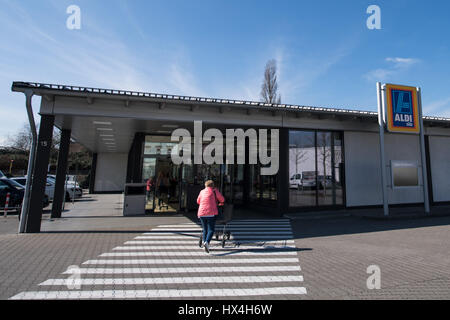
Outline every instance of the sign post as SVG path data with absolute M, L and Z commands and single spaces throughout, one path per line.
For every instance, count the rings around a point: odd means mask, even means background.
M 427 168 L 426 163 L 426 154 L 425 147 L 424 132 L 422 112 L 421 90 L 418 86 L 417 90 L 418 100 L 419 117 L 420 137 L 421 160 L 422 166 L 422 179 L 423 183 L 424 205 L 425 213 L 429 214 L 430 212 L 428 189 Z
M 414 134 L 419 135 L 421 159 L 422 177 L 422 184 L 424 200 L 424 206 L 426 214 L 430 212 L 427 177 L 426 158 L 424 138 L 424 134 L 421 99 L 421 88 L 399 85 L 385 84 L 381 90 L 381 84 L 377 82 L 378 100 L 378 108 L 380 129 L 381 159 L 382 163 L 383 199 L 385 215 L 388 215 L 387 202 L 386 178 L 384 154 L 384 127 L 386 126 L 387 131 L 393 133 L 397 133 Z M 381 118 L 385 119 L 385 126 L 382 120 Z M 381 106 L 384 102 L 384 107 Z
M 387 216 L 389 215 L 388 198 L 386 180 L 387 182 L 386 175 L 386 168 L 384 144 L 384 132 L 385 128 L 384 119 L 384 110 L 383 103 L 384 101 L 382 92 L 381 83 L 377 81 L 377 91 L 378 113 L 379 132 L 380 142 L 380 162 L 382 190 L 383 204 L 384 215 Z

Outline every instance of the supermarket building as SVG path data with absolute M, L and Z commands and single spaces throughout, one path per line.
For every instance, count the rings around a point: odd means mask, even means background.
M 126 183 L 145 183 L 150 180 L 153 188 L 146 204 L 147 212 L 185 212 L 196 208 L 196 197 L 206 179 L 213 179 L 229 201 L 236 206 L 260 211 L 270 217 L 292 212 L 382 206 L 380 149 L 378 114 L 374 112 L 220 99 L 171 95 L 24 82 L 13 82 L 12 91 L 26 93 L 27 106 L 31 106 L 31 95 L 42 96 L 39 113 L 41 118 L 37 143 L 34 177 L 30 195 L 30 209 L 25 232 L 40 232 L 41 208 L 49 157 L 49 146 L 54 126 L 61 129 L 61 142 L 57 176 L 64 177 L 67 167 L 67 149 L 71 139 L 83 145 L 93 153 L 93 160 L 89 192 L 94 193 L 122 192 Z M 388 179 L 387 198 L 390 205 L 407 205 L 424 204 L 423 188 L 427 188 L 431 205 L 450 203 L 450 119 L 425 116 L 423 120 L 425 139 L 427 183 L 423 185 L 420 170 L 422 165 L 418 135 L 385 133 L 385 168 Z M 194 134 L 194 121 L 202 120 L 203 130 L 214 128 L 224 132 L 228 129 L 277 129 L 279 138 L 279 169 L 276 175 L 261 175 L 262 164 L 173 164 L 170 155 L 177 142 L 171 141 L 171 134 L 175 129 L 183 128 Z M 52 217 L 61 217 L 61 205 L 56 194 Z M 416 169 L 407 171 L 408 177 L 401 177 L 404 172 L 395 165 L 403 162 Z M 164 184 L 164 193 L 157 188 Z M 247 158 L 249 145 L 244 148 Z

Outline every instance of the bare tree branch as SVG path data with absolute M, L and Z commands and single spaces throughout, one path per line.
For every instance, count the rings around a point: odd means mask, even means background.
M 276 60 L 272 59 L 267 62 L 265 69 L 264 75 L 264 79 L 261 90 L 261 96 L 263 101 L 267 103 L 280 104 L 281 102 L 281 97 L 278 93 L 277 72 L 277 67 Z

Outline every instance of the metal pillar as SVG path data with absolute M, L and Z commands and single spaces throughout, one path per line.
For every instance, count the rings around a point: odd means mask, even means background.
M 378 113 L 379 132 L 380 144 L 380 159 L 381 179 L 382 189 L 383 205 L 384 215 L 387 216 L 389 215 L 388 199 L 387 190 L 387 186 L 385 154 L 384 133 L 384 106 L 383 108 L 384 101 L 384 97 L 381 86 L 381 82 L 377 82 L 377 91 Z
M 26 223 L 25 232 L 28 233 L 36 233 L 40 232 L 43 204 L 43 199 L 45 191 L 48 165 L 52 140 L 54 117 L 53 115 L 41 115 L 41 119 L 38 139 L 37 146 L 34 173 L 32 182 L 29 206 L 29 211 Z
M 426 156 L 424 136 L 424 131 L 422 111 L 421 89 L 417 88 L 418 107 L 419 113 L 420 136 L 420 146 L 421 156 L 422 176 L 422 180 L 424 200 L 424 207 L 426 214 L 430 213 L 430 207 L 428 191 L 428 182 L 427 171 Z
M 69 149 L 70 143 L 71 130 L 63 129 L 61 132 L 60 146 L 58 155 L 58 159 L 56 177 L 55 187 L 52 207 L 51 218 L 61 218 L 61 214 L 63 209 L 63 203 L 65 195 L 66 176 L 68 160 Z
M 28 165 L 27 173 L 28 177 L 26 184 L 23 203 L 22 208 L 20 215 L 20 221 L 19 226 L 18 233 L 24 233 L 29 211 L 29 203 L 31 190 L 32 180 L 34 169 L 36 148 L 37 144 L 37 133 L 34 118 L 32 106 L 32 100 L 33 92 L 30 90 L 26 90 L 24 93 L 26 97 L 26 106 L 29 123 L 32 136 L 32 143 L 30 149 Z
M 288 211 L 289 205 L 289 130 L 286 128 L 280 128 L 279 131 L 279 170 L 277 174 L 277 204 L 278 214 L 281 216 Z

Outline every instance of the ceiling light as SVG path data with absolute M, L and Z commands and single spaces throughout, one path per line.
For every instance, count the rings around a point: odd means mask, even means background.
M 176 125 L 165 124 L 161 126 L 164 128 L 177 128 L 180 126 Z
M 97 130 L 102 131 L 111 131 L 114 129 L 110 128 L 97 128 Z
M 93 120 L 93 124 L 100 125 L 110 125 L 113 123 L 109 122 L 94 121 Z

